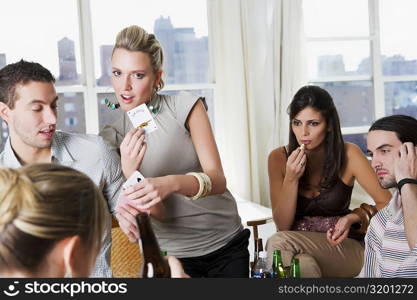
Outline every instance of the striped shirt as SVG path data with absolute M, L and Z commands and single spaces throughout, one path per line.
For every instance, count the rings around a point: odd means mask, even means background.
M 393 196 L 389 204 L 375 215 L 372 219 L 365 238 L 365 258 L 363 267 L 359 277 L 417 277 L 417 246 L 410 250 L 404 228 L 404 219 L 401 198 L 397 190 Z

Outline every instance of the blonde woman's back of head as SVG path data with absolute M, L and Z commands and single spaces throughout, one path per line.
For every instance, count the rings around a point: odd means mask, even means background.
M 146 53 L 149 55 L 154 74 L 163 68 L 164 59 L 163 50 L 160 43 L 156 38 L 154 34 L 150 34 L 140 27 L 136 25 L 132 25 L 123 29 L 123 30 L 118 33 L 113 51 L 119 48 L 124 49 L 131 51 L 138 51 Z M 158 85 L 157 90 L 158 91 L 162 89 L 164 85 L 162 78 L 161 78 Z
M 88 176 L 68 167 L 52 164 L 36 164 L 17 169 L 0 168 L 0 272 L 11 271 L 20 271 L 30 274 L 36 274 L 39 269 L 44 262 L 46 256 L 56 242 L 71 236 L 79 236 L 86 246 L 92 249 L 98 249 L 101 245 L 105 223 L 105 202 L 101 193 Z

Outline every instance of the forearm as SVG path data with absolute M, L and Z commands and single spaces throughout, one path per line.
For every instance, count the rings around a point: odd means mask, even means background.
M 273 210 L 273 218 L 278 230 L 290 230 L 291 227 L 294 221 L 298 192 L 298 180 L 289 180 L 285 177 L 279 195 L 276 196 L 277 199 L 276 204 Z
M 128 168 L 122 164 L 122 171 L 125 178 L 127 179 L 136 171 L 132 168 Z
M 403 207 L 404 221 L 404 227 L 407 239 L 410 249 L 416 248 L 417 240 L 417 185 L 413 184 L 405 184 L 401 189 L 401 198 Z

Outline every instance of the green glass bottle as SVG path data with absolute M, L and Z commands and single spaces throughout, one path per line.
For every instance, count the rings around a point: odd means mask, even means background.
M 301 277 L 300 272 L 300 268 L 299 259 L 295 258 L 293 258 L 291 262 L 291 266 L 290 273 L 291 278 L 299 278 Z
M 273 253 L 272 275 L 273 278 L 284 278 L 286 277 L 282 261 L 281 251 L 279 250 L 274 250 Z

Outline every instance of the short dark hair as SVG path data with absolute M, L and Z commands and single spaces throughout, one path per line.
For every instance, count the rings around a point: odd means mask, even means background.
M 403 115 L 392 115 L 390 116 L 384 117 L 377 120 L 370 126 L 369 132 L 377 130 L 391 131 L 395 133 L 398 139 L 403 143 L 407 142 L 411 142 L 415 145 L 417 145 L 417 120 L 411 116 Z
M 290 118 L 289 131 L 289 153 L 292 153 L 299 145 L 292 129 L 291 123 L 297 114 L 305 108 L 310 107 L 319 112 L 325 118 L 328 130 L 325 140 L 326 150 L 326 159 L 323 168 L 323 176 L 320 183 L 321 189 L 327 189 L 333 186 L 337 181 L 340 175 L 340 172 L 344 165 L 345 159 L 345 149 L 343 137 L 341 132 L 340 121 L 335 105 L 331 96 L 326 90 L 318 86 L 308 85 L 300 88 L 296 93 L 287 110 Z M 300 180 L 301 186 L 306 185 L 306 171 Z
M 33 62 L 29 62 L 22 59 L 18 62 L 11 64 L 7 65 L 0 70 L 0 101 L 4 103 L 9 106 L 9 108 L 13 109 L 15 104 L 16 96 L 17 96 L 15 91 L 18 84 L 25 84 L 31 81 L 47 82 L 51 83 L 55 83 L 55 79 L 51 72 L 38 63 Z

